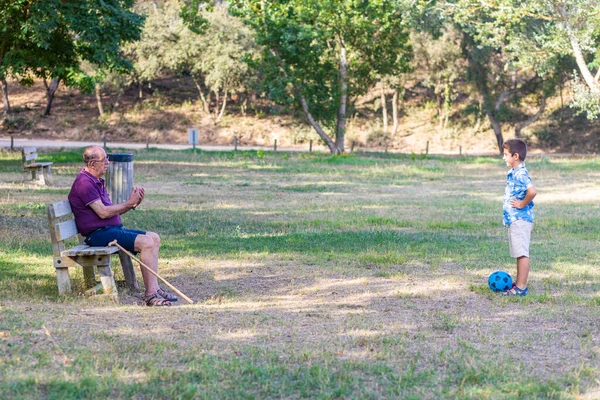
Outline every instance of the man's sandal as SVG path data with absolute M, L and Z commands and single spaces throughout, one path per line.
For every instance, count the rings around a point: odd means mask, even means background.
M 166 300 L 173 302 L 178 301 L 178 297 L 175 295 L 162 289 L 163 288 L 159 288 L 156 293 L 160 296 Z
M 159 307 L 164 306 L 171 306 L 171 305 L 170 301 L 162 297 L 157 292 L 153 294 L 144 298 L 144 301 L 147 306 Z

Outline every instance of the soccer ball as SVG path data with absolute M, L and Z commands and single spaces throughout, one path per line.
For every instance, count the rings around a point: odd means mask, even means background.
M 506 291 L 512 288 L 512 279 L 510 275 L 506 272 L 498 270 L 494 272 L 489 276 L 488 280 L 488 284 L 491 290 L 495 292 L 501 292 Z

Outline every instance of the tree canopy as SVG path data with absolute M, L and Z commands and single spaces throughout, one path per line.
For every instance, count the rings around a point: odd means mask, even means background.
M 377 79 L 378 75 L 398 74 L 407 69 L 410 56 L 410 48 L 408 44 L 408 30 L 402 16 L 402 3 L 392 0 L 359 1 L 349 0 L 297 0 L 279 1 L 257 0 L 233 0 L 232 11 L 243 18 L 255 30 L 257 43 L 264 48 L 263 57 L 254 60 L 254 64 L 264 75 L 263 81 L 271 99 L 281 104 L 299 106 L 307 119 L 333 153 L 343 152 L 347 115 L 356 96 L 366 91 Z M 326 133 L 326 129 L 333 133 Z
M 14 1 L 2 0 L 0 4 L 0 80 L 10 76 L 25 82 L 30 81 L 32 77 L 51 79 L 90 90 L 93 85 L 81 68 L 82 61 L 87 61 L 102 68 L 110 70 L 128 69 L 131 65 L 121 56 L 121 45 L 138 39 L 144 17 L 132 11 L 134 0 L 90 0 L 75 2 L 67 2 L 59 0 L 18 0 Z
M 89 91 L 95 88 L 101 110 L 100 84 L 111 80 L 121 94 L 131 83 L 141 84 L 168 74 L 192 77 L 205 111 L 219 121 L 229 100 L 240 98 L 232 94 L 250 91 L 284 106 L 291 114 L 299 115 L 314 129 L 332 153 L 344 153 L 347 120 L 356 114 L 357 107 L 378 91 L 384 131 L 387 127 L 387 95 L 393 95 L 394 135 L 397 127 L 398 97 L 407 81 L 437 104 L 440 130 L 452 123 L 453 112 L 472 112 L 453 107 L 454 100 L 468 98 L 488 119 L 500 149 L 504 130 L 513 129 L 516 136 L 545 113 L 547 100 L 564 87 L 572 94 L 570 105 L 592 120 L 600 115 L 600 60 L 597 46 L 600 39 L 600 0 L 497 0 L 489 2 L 478 0 L 368 0 L 233 0 L 229 2 L 193 0 L 87 0 L 79 2 L 27 0 L 0 0 L 0 83 L 6 112 L 10 110 L 6 80 L 9 76 L 27 85 L 37 78 L 45 82 L 48 99 L 46 113 L 50 111 L 53 93 L 61 82 Z

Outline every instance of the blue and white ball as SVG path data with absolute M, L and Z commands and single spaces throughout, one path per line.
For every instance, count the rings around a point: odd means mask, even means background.
M 508 290 L 512 288 L 512 278 L 508 273 L 504 271 L 499 270 L 494 272 L 489 276 L 488 280 L 488 284 L 491 290 L 495 292 L 503 292 Z

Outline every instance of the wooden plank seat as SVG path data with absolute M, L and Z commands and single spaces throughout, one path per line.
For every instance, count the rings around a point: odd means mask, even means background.
M 37 181 L 38 183 L 42 184 L 53 185 L 53 178 L 51 168 L 53 162 L 37 162 L 38 155 L 35 147 L 24 147 L 22 151 L 23 171 L 27 174 L 31 173 L 31 180 Z
M 78 266 L 83 267 L 84 279 L 88 294 L 95 294 L 102 290 L 104 295 L 111 296 L 115 301 L 119 296 L 110 263 L 111 255 L 118 255 L 125 277 L 126 283 L 130 290 L 140 291 L 139 284 L 136 278 L 135 271 L 130 257 L 115 246 L 105 247 L 93 247 L 83 243 L 83 237 L 79 234 L 69 201 L 65 200 L 46 204 L 50 235 L 52 242 L 54 267 L 56 271 L 59 294 L 66 294 L 71 292 L 71 282 L 68 268 Z M 65 241 L 75 236 L 79 237 L 79 244 L 73 247 L 67 248 Z M 96 269 L 100 278 L 100 283 L 96 285 L 96 273 Z

